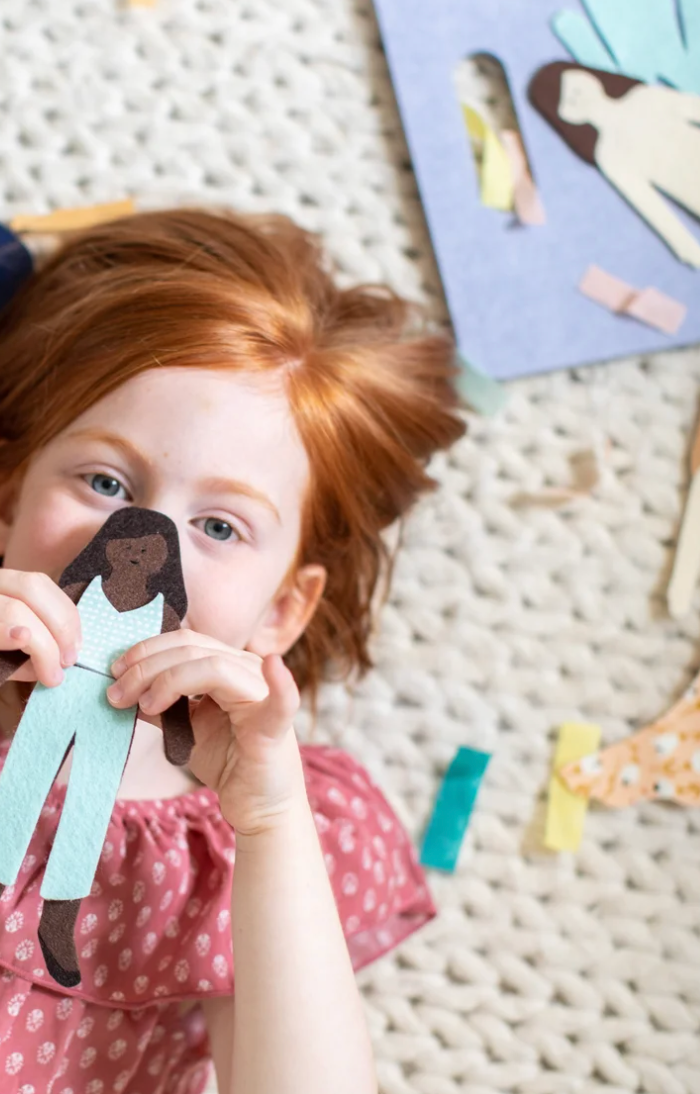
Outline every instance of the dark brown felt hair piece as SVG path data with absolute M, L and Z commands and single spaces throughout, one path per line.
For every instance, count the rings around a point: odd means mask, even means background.
M 619 74 L 604 71 L 567 61 L 556 61 L 539 68 L 531 79 L 528 88 L 528 96 L 531 103 L 579 157 L 589 164 L 595 166 L 595 150 L 599 135 L 598 130 L 591 124 L 576 125 L 563 121 L 558 114 L 563 72 L 570 70 L 579 70 L 593 74 L 600 80 L 609 98 L 622 98 L 632 87 L 640 85 L 641 81 Z

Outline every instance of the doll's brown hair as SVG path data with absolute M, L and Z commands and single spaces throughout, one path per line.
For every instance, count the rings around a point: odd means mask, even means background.
M 588 123 L 576 124 L 565 122 L 559 115 L 562 79 L 565 72 L 578 70 L 594 75 L 601 83 L 607 96 L 613 99 L 623 98 L 633 87 L 639 86 L 640 81 L 622 74 L 591 68 L 574 62 L 557 61 L 546 64 L 536 71 L 528 86 L 528 97 L 533 105 L 566 142 L 573 151 L 588 164 L 596 165 L 595 150 L 599 137 L 598 131 L 594 125 Z
M 340 289 L 326 268 L 317 238 L 283 217 L 184 209 L 136 214 L 74 235 L 23 288 L 0 315 L 0 482 L 21 472 L 33 454 L 92 404 L 136 374 L 158 365 L 283 372 L 295 422 L 310 459 L 311 476 L 297 564 L 320 563 L 329 571 L 325 592 L 313 619 L 285 659 L 300 687 L 315 691 L 325 670 L 344 674 L 371 666 L 368 648 L 373 594 L 388 554 L 380 533 L 435 484 L 424 468 L 433 451 L 450 446 L 464 431 L 453 386 L 453 342 L 445 335 L 409 329 L 415 309 L 387 287 L 370 285 Z
M 166 548 L 165 560 L 156 571 L 148 574 L 145 584 L 147 603 L 160 593 L 164 596 L 164 601 L 176 614 L 180 622 L 187 612 L 187 598 L 182 571 L 177 529 L 173 521 L 163 513 L 134 506 L 129 506 L 113 512 L 90 541 L 63 571 L 59 580 L 59 586 L 64 589 L 74 584 L 87 586 L 98 574 L 102 581 L 108 580 L 113 571 L 113 565 L 108 559 L 107 547 L 112 541 L 157 536 L 163 540 Z M 131 607 L 141 607 L 141 602 L 132 603 Z

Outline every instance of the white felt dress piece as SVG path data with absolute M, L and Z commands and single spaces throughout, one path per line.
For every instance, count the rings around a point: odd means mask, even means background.
M 45 900 L 70 900 L 82 898 L 90 891 L 133 736 L 138 707 L 115 709 L 106 697 L 106 689 L 114 678 L 109 668 L 119 655 L 139 641 L 161 632 L 165 597 L 159 592 L 149 603 L 128 612 L 119 612 L 105 596 L 99 574 L 86 588 L 77 605 L 81 619 L 83 643 L 77 664 L 66 669 L 63 683 L 49 689 L 37 681 L 21 717 L 0 778 L 0 880 L 5 886 L 15 881 L 50 788 L 71 744 L 75 747 L 64 806 L 40 891 Z

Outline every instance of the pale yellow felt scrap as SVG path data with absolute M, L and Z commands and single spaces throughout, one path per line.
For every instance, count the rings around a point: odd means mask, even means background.
M 510 159 L 499 138 L 494 131 L 487 126 L 485 131 L 481 175 L 481 201 L 484 206 L 510 212 L 514 206 L 514 189 L 513 174 Z
M 466 104 L 462 104 L 462 109 L 470 139 L 473 141 L 482 142 L 485 135 L 486 125 L 480 114 L 472 107 Z
M 481 114 L 471 106 L 463 103 L 462 110 L 471 144 L 479 178 L 481 203 L 488 207 L 506 211 L 514 210 L 514 181 L 511 160 L 498 135 L 487 123 Z
M 135 206 L 133 200 L 127 199 L 122 201 L 76 208 L 59 209 L 47 214 L 16 216 L 10 222 L 10 229 L 18 233 L 48 233 L 64 231 L 79 230 L 135 213 Z
M 543 206 L 531 175 L 525 151 L 519 131 L 513 130 L 502 130 L 500 134 L 501 142 L 510 162 L 513 184 L 513 206 L 519 220 L 525 225 L 540 225 L 547 222 Z
M 600 726 L 578 723 L 564 723 L 560 728 L 549 786 L 547 816 L 544 843 L 548 849 L 558 851 L 576 851 L 582 839 L 585 815 L 588 807 L 588 799 L 570 792 L 558 777 L 557 772 L 567 764 L 596 752 L 602 739 Z

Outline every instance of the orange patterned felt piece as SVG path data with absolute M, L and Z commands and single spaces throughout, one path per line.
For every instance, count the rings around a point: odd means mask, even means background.
M 660 719 L 633 735 L 607 748 L 564 766 L 557 773 L 569 790 L 584 797 L 597 799 L 610 806 L 625 807 L 643 799 L 666 799 L 689 805 L 700 805 L 700 674 L 681 699 Z

